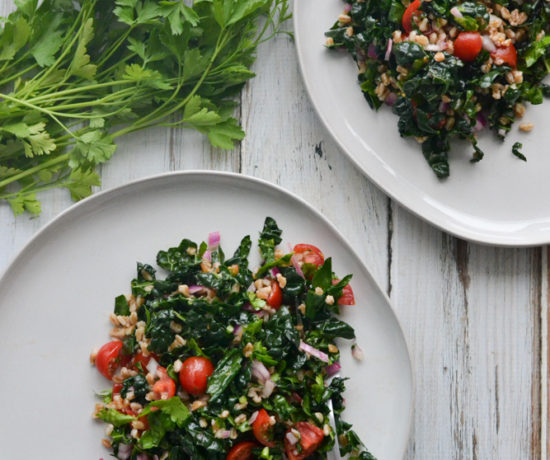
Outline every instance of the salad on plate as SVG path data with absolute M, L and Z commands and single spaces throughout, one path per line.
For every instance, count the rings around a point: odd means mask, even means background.
M 493 131 L 499 139 L 504 139 L 517 119 L 522 119 L 518 128 L 527 133 L 535 127 L 526 117 L 526 104 L 542 104 L 544 97 L 550 96 L 550 87 L 543 82 L 550 69 L 550 3 L 546 1 L 494 0 L 463 1 L 447 0 L 348 0 L 332 28 L 326 32 L 326 46 L 332 49 L 342 49 L 350 53 L 357 64 L 359 83 L 364 96 L 371 108 L 378 110 L 384 104 L 389 105 L 398 117 L 398 129 L 401 136 L 415 138 L 421 146 L 424 157 L 437 176 L 442 179 L 450 174 L 448 156 L 453 138 L 468 140 L 473 148 L 472 162 L 479 162 L 485 154 L 478 145 L 478 133 L 487 128 Z M 520 142 L 515 142 L 511 153 L 525 161 Z
M 333 448 L 352 459 L 374 460 L 349 424 L 343 420 L 345 380 L 340 375 L 338 339 L 356 340 L 353 328 L 337 317 L 342 305 L 355 305 L 349 275 L 340 279 L 332 272 L 332 260 L 311 244 L 296 244 L 288 254 L 279 249 L 282 231 L 271 217 L 266 217 L 258 242 L 262 263 L 254 272 L 249 265 L 251 238 L 245 235 L 232 257 L 226 257 L 220 245 L 220 233 L 214 232 L 200 246 L 186 238 L 176 247 L 158 252 L 156 263 L 166 275 L 161 278 L 151 265 L 137 263 L 137 277 L 131 281 L 131 294 L 117 297 L 111 318 L 111 341 L 92 353 L 91 360 L 101 374 L 112 382 L 112 387 L 99 395 L 103 401 L 96 404 L 94 417 L 106 423 L 103 444 L 120 460 L 211 459 L 243 460 L 254 459 L 324 459 Z M 362 359 L 362 350 L 355 344 L 352 352 L 356 359 Z

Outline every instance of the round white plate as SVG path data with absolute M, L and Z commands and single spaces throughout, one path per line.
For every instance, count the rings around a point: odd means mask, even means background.
M 550 166 L 548 121 L 550 102 L 546 100 L 542 105 L 529 107 L 524 119 L 535 123 L 533 132 L 526 134 L 519 131 L 516 124 L 505 143 L 501 143 L 490 133 L 484 133 L 479 142 L 486 155 L 482 161 L 476 164 L 470 163 L 472 148 L 462 144 L 454 146 L 450 157 L 451 177 L 442 181 L 437 179 L 424 159 L 419 145 L 413 140 L 400 138 L 397 127 L 397 118 L 386 105 L 378 113 L 370 109 L 358 85 L 356 65 L 346 52 L 329 51 L 323 46 L 325 41 L 324 32 L 330 28 L 344 8 L 343 0 L 300 0 L 295 2 L 294 16 L 297 50 L 305 83 L 313 103 L 326 127 L 342 148 L 362 171 L 383 190 L 411 211 L 442 229 L 465 239 L 484 243 L 511 246 L 537 245 L 550 242 L 550 181 L 548 177 Z M 524 163 L 511 154 L 511 147 L 515 141 L 522 141 L 528 161 Z
M 404 453 L 410 429 L 412 405 L 412 376 L 410 359 L 402 332 L 388 300 L 350 246 L 329 222 L 303 201 L 277 187 L 256 179 L 228 173 L 188 172 L 156 176 L 96 195 L 69 209 L 41 231 L 25 248 L 10 266 L 0 281 L 0 359 L 2 369 L 0 383 L 0 444 L 3 459 L 26 460 L 33 458 L 64 460 L 108 458 L 108 452 L 101 446 L 102 424 L 92 420 L 96 391 L 108 388 L 109 384 L 88 362 L 90 351 L 108 340 L 109 320 L 116 295 L 129 292 L 129 282 L 134 277 L 136 261 L 154 263 L 157 251 L 176 245 L 185 237 L 198 241 L 205 240 L 210 231 L 220 230 L 225 253 L 232 253 L 245 233 L 256 240 L 266 215 L 274 217 L 283 230 L 283 245 L 305 242 L 317 245 L 333 257 L 335 273 L 343 275 L 352 273 L 357 306 L 345 308 L 344 319 L 355 327 L 359 344 L 365 352 L 365 361 L 357 362 L 351 356 L 350 343 L 342 344 L 343 374 L 352 377 L 348 384 L 346 417 L 379 460 L 401 459 Z

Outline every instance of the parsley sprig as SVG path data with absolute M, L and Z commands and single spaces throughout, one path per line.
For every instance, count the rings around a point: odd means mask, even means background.
M 121 136 L 154 126 L 184 126 L 206 134 L 213 146 L 228 149 L 245 136 L 233 114 L 236 96 L 246 81 L 256 75 L 250 70 L 259 45 L 281 31 L 281 24 L 290 17 L 288 0 L 197 0 L 190 6 L 181 0 L 45 0 L 16 0 L 17 10 L 8 17 L 0 36 L 0 199 L 8 202 L 16 215 L 27 211 L 36 215 L 42 211 L 36 193 L 58 187 L 67 189 L 75 201 L 85 197 L 100 183 L 96 168 L 110 159 L 116 150 L 115 140 Z

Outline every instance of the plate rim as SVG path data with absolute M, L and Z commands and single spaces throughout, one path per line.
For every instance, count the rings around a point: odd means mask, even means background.
M 302 36 L 298 27 L 300 19 L 299 8 L 299 2 L 295 1 L 293 9 L 293 23 L 295 47 L 298 59 L 301 77 L 310 101 L 323 125 L 339 148 L 361 173 L 379 189 L 402 207 L 417 217 L 442 231 L 472 243 L 481 244 L 495 247 L 512 248 L 525 248 L 541 246 L 550 243 L 550 229 L 545 232 L 538 230 L 533 237 L 520 237 L 513 233 L 505 235 L 496 235 L 480 228 L 476 231 L 466 225 L 449 222 L 445 223 L 445 219 L 442 214 L 431 206 L 429 210 L 436 211 L 432 218 L 427 209 L 415 209 L 412 200 L 404 196 L 397 198 L 397 193 L 393 192 L 385 179 L 373 170 L 369 171 L 360 164 L 358 159 L 345 146 L 342 137 L 337 134 L 320 108 L 319 102 L 314 96 L 313 90 L 307 75 L 302 43 Z
M 375 278 L 365 262 L 359 256 L 348 241 L 333 223 L 314 207 L 301 197 L 278 185 L 262 179 L 240 173 L 221 171 L 194 169 L 192 170 L 166 172 L 140 178 L 131 181 L 96 193 L 68 207 L 37 231 L 12 258 L 5 269 L 0 274 L 0 288 L 8 280 L 8 276 L 19 260 L 25 258 L 36 242 L 53 227 L 62 224 L 64 220 L 74 212 L 80 210 L 85 207 L 92 206 L 94 202 L 110 195 L 117 196 L 131 188 L 144 184 L 176 178 L 183 180 L 187 177 L 192 176 L 222 177 L 239 182 L 244 181 L 282 194 L 304 206 L 318 218 L 322 220 L 348 250 L 356 261 L 368 274 L 373 283 L 375 288 L 384 299 L 394 319 L 404 341 L 409 368 L 411 382 L 410 397 L 411 404 L 408 417 L 407 437 L 401 449 L 401 459 L 405 456 L 412 433 L 415 402 L 415 396 L 416 382 L 411 353 L 402 324 L 392 304 L 391 300 Z

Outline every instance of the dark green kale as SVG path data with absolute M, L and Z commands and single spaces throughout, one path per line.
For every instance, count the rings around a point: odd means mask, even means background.
M 120 357 L 129 376 L 124 379 L 118 395 L 114 389 L 103 395 L 105 405 L 97 417 L 114 426 L 111 435 L 114 453 L 131 448 L 131 459 L 142 453 L 176 459 L 224 460 L 230 449 L 240 442 L 254 440 L 251 418 L 263 409 L 275 419 L 268 432 L 275 446 L 253 448 L 254 458 L 283 460 L 287 447 L 284 441 L 289 429 L 299 422 L 314 424 L 319 430 L 330 431 L 330 400 L 334 402 L 338 423 L 334 429 L 348 441 L 344 451 L 352 454 L 351 459 L 372 459 L 350 427 L 342 421 L 344 380 L 336 378 L 329 384 L 327 367 L 337 362 L 341 356 L 334 342 L 336 338 L 355 340 L 354 328 L 337 317 L 339 310 L 338 302 L 350 280 L 351 274 L 339 280 L 332 270 L 332 259 L 328 258 L 319 265 L 303 264 L 299 273 L 291 262 L 292 253 L 275 258 L 275 249 L 282 241 L 282 232 L 274 219 L 267 217 L 257 245 L 265 264 L 253 275 L 249 268 L 250 237 L 244 237 L 232 257 L 226 260 L 221 247 L 207 249 L 206 243 L 197 244 L 185 238 L 178 246 L 158 252 L 157 263 L 166 273 L 163 279 L 150 265 L 138 264 L 138 274 L 132 282 L 133 297 L 129 303 L 124 295 L 116 298 L 115 311 L 125 321 L 130 321 L 134 307 L 139 321 L 122 340 L 124 345 Z M 207 377 L 204 393 L 190 394 L 181 382 L 184 365 L 198 358 L 209 360 L 214 371 Z M 321 460 L 335 447 L 335 432 L 319 439 L 319 447 L 307 458 Z M 279 282 L 282 293 L 281 305 L 272 306 L 260 290 Z M 304 346 L 315 347 L 322 358 L 305 353 Z M 125 410 L 115 409 L 121 397 L 126 402 Z M 276 266 L 284 280 L 269 271 Z
M 336 22 L 326 34 L 328 48 L 345 49 L 357 63 L 359 70 L 358 80 L 364 96 L 371 108 L 378 110 L 385 103 L 392 106 L 392 110 L 398 117 L 398 131 L 402 137 L 413 137 L 420 143 L 423 156 L 436 175 L 442 179 L 450 175 L 449 152 L 454 138 L 469 140 L 473 149 L 471 162 L 478 162 L 485 156 L 478 144 L 477 134 L 486 126 L 501 140 L 506 137 L 525 103 L 542 104 L 544 97 L 550 97 L 549 87 L 542 82 L 550 71 L 550 4 L 544 1 L 524 2 L 500 0 L 491 5 L 480 1 L 455 2 L 448 0 L 434 0 L 422 2 L 414 15 L 411 24 L 417 37 L 408 38 L 402 24 L 406 1 L 350 0 L 349 21 Z M 501 7 L 525 16 L 527 20 L 514 23 L 503 18 L 503 31 L 513 38 L 511 57 L 517 54 L 517 66 L 514 57 L 498 61 L 498 51 L 506 48 L 500 45 L 490 52 L 482 48 L 475 59 L 463 61 L 452 54 L 457 33 L 466 32 L 486 36 L 481 40 L 491 41 L 489 5 L 493 15 L 498 15 Z M 434 30 L 447 32 L 447 39 L 428 42 L 428 35 Z M 514 147 L 513 154 L 523 159 L 523 155 Z M 452 27 L 456 28 L 452 40 L 448 38 Z M 417 38 L 423 34 L 426 43 L 421 43 Z M 421 30 L 421 23 L 428 24 Z M 483 46 L 491 51 L 490 45 Z

